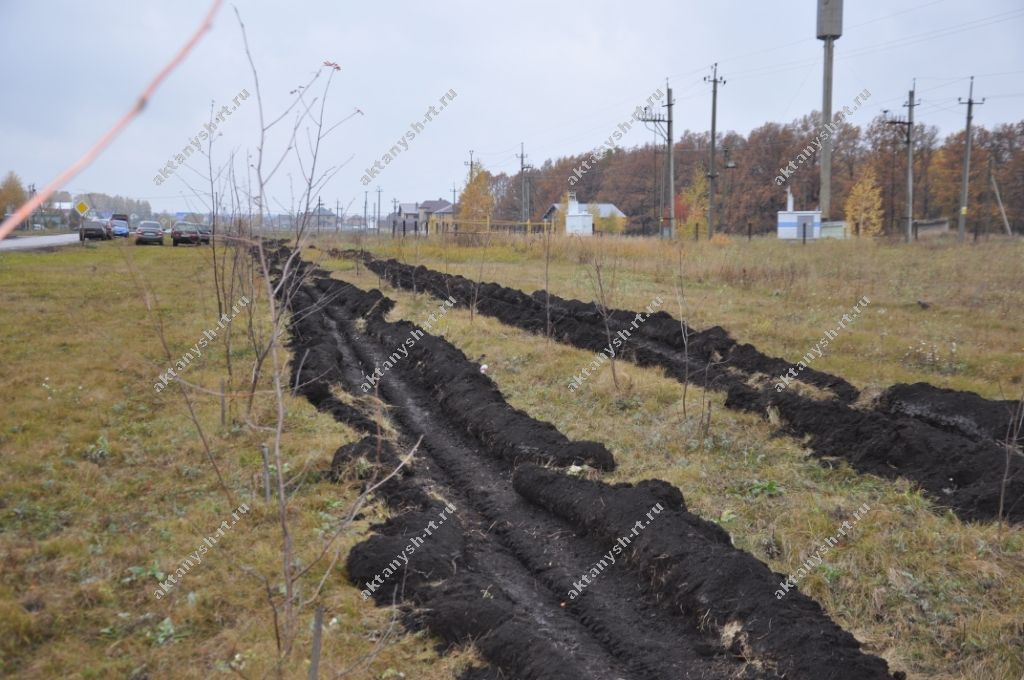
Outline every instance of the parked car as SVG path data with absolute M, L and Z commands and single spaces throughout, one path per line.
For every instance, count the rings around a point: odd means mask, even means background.
M 206 244 L 210 243 L 212 235 L 211 228 L 206 225 L 196 225 L 200 235 L 201 242 Z
M 137 246 L 147 243 L 156 243 L 161 246 L 164 245 L 164 233 L 160 223 L 153 221 L 141 221 L 137 229 L 135 242 Z
M 171 233 L 172 239 L 172 246 L 176 247 L 181 243 L 190 243 L 196 245 L 202 244 L 200 233 L 195 225 L 183 222 L 175 223 Z
M 110 223 L 112 236 L 127 238 L 130 232 L 129 228 L 129 224 L 127 221 L 111 218 Z
M 87 239 L 93 239 L 110 240 L 112 237 L 109 222 L 97 220 L 89 220 L 81 225 L 79 232 L 79 238 L 81 242 Z

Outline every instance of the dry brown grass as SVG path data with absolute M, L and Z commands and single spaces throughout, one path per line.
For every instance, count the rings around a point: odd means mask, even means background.
M 0 340 L 7 356 L 0 371 L 0 388 L 6 396 L 0 422 L 0 614 L 0 675 L 27 678 L 178 678 L 239 677 L 229 666 L 240 666 L 243 677 L 264 678 L 276 659 L 273 624 L 263 587 L 248 571 L 266 575 L 274 588 L 280 581 L 281 537 L 275 509 L 262 502 L 258 477 L 265 434 L 234 422 L 221 428 L 219 399 L 197 396 L 197 411 L 230 488 L 252 508 L 160 602 L 155 599 L 156 571 L 170 572 L 231 514 L 181 400 L 172 387 L 157 395 L 152 384 L 167 365 L 137 289 L 129 277 L 126 256 L 158 295 L 170 347 L 184 352 L 217 318 L 207 249 L 133 248 L 120 241 L 45 253 L 0 254 Z M 367 604 L 344 577 L 343 558 L 326 583 L 322 677 L 333 677 L 369 653 L 391 627 L 391 611 Z M 334 450 L 356 435 L 300 398 L 289 398 L 284 445 L 290 471 L 326 469 Z M 292 499 L 291 526 L 299 559 L 312 559 L 359 489 L 317 480 L 314 475 Z M 344 677 L 446 679 L 472 659 L 472 651 L 438 659 L 431 637 L 394 635 L 378 657 Z M 183 377 L 215 389 L 224 371 L 224 345 L 215 340 Z M 313 611 L 304 610 L 297 652 L 284 677 L 306 678 Z M 342 538 L 343 554 L 386 514 L 374 503 Z M 269 423 L 273 404 L 268 399 L 257 401 L 257 420 Z M 233 356 L 237 366 L 249 361 L 248 350 L 238 343 Z M 319 572 L 299 584 L 302 593 L 311 593 Z

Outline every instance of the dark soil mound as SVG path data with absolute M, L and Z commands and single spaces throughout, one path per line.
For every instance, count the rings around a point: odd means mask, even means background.
M 654 313 L 633 328 L 634 321 L 647 314 L 624 310 L 609 310 L 607 322 L 594 303 L 567 300 L 539 291 L 531 295 L 493 283 L 482 283 L 391 260 L 376 260 L 363 252 L 367 267 L 397 287 L 428 292 L 438 297 L 453 296 L 463 304 L 476 304 L 479 312 L 526 331 L 544 333 L 550 319 L 551 334 L 560 342 L 597 352 L 608 345 L 608 328 L 614 333 L 628 326 L 631 334 L 615 356 L 645 366 L 659 366 L 674 379 L 728 392 L 727 407 L 767 414 L 769 406 L 778 409 L 786 424 L 785 431 L 799 438 L 810 437 L 809 445 L 816 456 L 844 458 L 857 470 L 886 477 L 904 477 L 915 481 L 940 504 L 951 507 L 964 520 L 988 520 L 1003 517 L 1015 522 L 1024 521 L 1024 475 L 1019 473 L 1024 460 L 1012 453 L 1006 476 L 1007 452 L 992 440 L 1004 440 L 1013 403 L 986 400 L 972 393 L 954 392 L 923 384 L 894 387 L 887 391 L 876 411 L 865 411 L 850 406 L 860 393 L 841 377 L 806 368 L 799 375 L 799 381 L 833 392 L 834 399 L 814 400 L 787 389 L 777 393 L 769 383 L 792 367 L 786 360 L 765 355 L 751 345 L 738 343 L 719 325 L 698 332 L 665 312 Z
M 811 400 L 794 393 L 759 392 L 744 385 L 735 385 L 728 390 L 727 407 L 765 413 L 771 408 L 777 409 L 785 431 L 799 437 L 810 435 L 809 446 L 816 455 L 841 457 L 857 470 L 889 478 L 902 477 L 914 480 L 940 504 L 952 508 L 965 520 L 985 520 L 1000 517 L 1000 498 L 1004 498 L 1002 516 L 1014 522 L 1024 521 L 1024 461 L 1015 453 L 1008 462 L 1005 447 L 990 440 L 974 441 L 962 435 L 937 428 L 908 416 L 895 416 L 879 412 L 857 410 L 836 402 Z
M 699 375 L 703 383 L 707 371 L 709 384 L 715 384 L 718 376 L 728 369 L 773 377 L 788 371 L 793 364 L 782 359 L 765 356 L 750 345 L 739 345 L 720 326 L 698 332 L 662 310 L 651 313 L 617 309 L 607 310 L 607 321 L 595 303 L 564 299 L 539 290 L 531 295 L 493 283 L 478 283 L 457 275 L 446 275 L 421 266 L 413 267 L 394 260 L 376 260 L 367 255 L 362 255 L 367 267 L 396 287 L 417 291 L 424 291 L 442 299 L 452 296 L 464 306 L 475 304 L 480 313 L 530 332 L 543 333 L 548 326 L 548 314 L 553 337 L 562 342 L 596 352 L 609 345 L 609 334 L 614 337 L 619 331 L 625 331 L 630 339 L 621 347 L 621 356 L 643 365 L 680 366 L 688 362 L 692 364 L 690 375 Z M 851 384 L 837 376 L 807 368 L 800 375 L 801 381 L 833 392 L 838 399 L 846 402 L 855 400 L 859 393 Z
M 887 389 L 879 398 L 879 408 L 889 413 L 910 416 L 941 428 L 961 434 L 976 440 L 1015 441 L 1019 444 L 1024 443 L 1024 427 L 1014 425 L 1021 422 L 1021 402 L 1009 400 L 987 400 L 976 393 L 940 388 L 921 382 L 912 384 L 896 384 Z
M 718 526 L 689 513 L 678 490 L 662 481 L 616 486 L 575 478 L 529 464 L 518 468 L 513 481 L 516 491 L 534 502 L 579 526 L 582 531 L 616 545 L 626 536 L 630 543 L 623 552 L 627 561 L 643 575 L 647 587 L 655 590 L 667 606 L 676 607 L 697 625 L 710 626 L 726 642 L 731 652 L 749 659 L 758 659 L 764 666 L 784 678 L 826 678 L 857 680 L 892 677 L 884 660 L 864 654 L 855 638 L 832 622 L 817 603 L 795 590 L 779 600 L 775 594 L 785 576 L 770 571 L 768 567 L 747 553 L 736 551 L 728 534 Z M 650 509 L 663 508 L 654 515 Z

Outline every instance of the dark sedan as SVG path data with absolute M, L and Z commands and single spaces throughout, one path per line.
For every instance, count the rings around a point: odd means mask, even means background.
M 164 245 L 164 235 L 162 227 L 158 222 L 152 221 L 142 221 L 137 228 L 135 241 L 136 245 L 140 245 L 148 243 L 155 243 L 159 245 Z
M 87 239 L 94 239 L 109 240 L 113 237 L 110 228 L 109 222 L 95 220 L 91 220 L 82 224 L 79 230 L 79 240 L 84 241 Z
M 176 247 L 181 243 L 188 243 L 196 245 L 201 245 L 201 239 L 200 233 L 195 225 L 184 223 L 178 223 L 174 225 L 171 233 L 172 239 L 172 246 Z

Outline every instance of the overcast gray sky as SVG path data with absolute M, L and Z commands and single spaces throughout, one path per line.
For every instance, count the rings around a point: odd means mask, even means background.
M 451 197 L 452 183 L 463 183 L 470 149 L 492 171 L 516 172 L 521 141 L 532 164 L 596 147 L 669 76 L 677 98 L 677 131 L 709 129 L 711 94 L 703 79 L 715 60 L 727 85 L 720 89 L 718 129 L 745 132 L 767 121 L 786 122 L 821 106 L 822 43 L 815 39 L 815 3 L 811 0 L 620 3 L 603 0 L 493 3 L 450 0 L 430 3 L 236 0 L 259 72 L 267 116 L 276 115 L 290 100 L 288 92 L 307 80 L 326 59 L 340 64 L 328 98 L 328 121 L 340 120 L 358 107 L 362 112 L 335 129 L 322 148 L 321 164 L 347 164 L 321 192 L 324 202 L 362 213 L 365 188 L 359 178 L 450 88 L 458 95 L 372 183 L 370 203 L 379 184 L 385 204 Z M 0 24 L 3 28 L 0 123 L 0 171 L 15 170 L 25 182 L 42 186 L 85 150 L 131 105 L 141 89 L 178 49 L 207 11 L 208 1 L 145 2 L 124 0 L 0 0 Z M 836 43 L 834 106 L 837 110 L 866 88 L 872 96 L 850 121 L 862 125 L 884 108 L 900 111 L 914 76 L 922 103 L 916 118 L 948 133 L 963 127 L 968 75 L 975 74 L 975 97 L 989 100 L 975 111 L 978 125 L 1024 120 L 1024 0 L 864 0 L 845 3 L 844 35 Z M 204 127 L 211 102 L 227 105 L 243 88 L 255 92 L 232 5 L 224 5 L 209 34 L 160 89 L 144 112 L 95 163 L 65 187 L 74 192 L 96 191 L 149 200 L 155 209 L 182 210 L 199 205 L 181 179 L 196 183 L 199 175 L 182 168 L 159 187 L 152 179 Z M 259 125 L 254 95 L 218 126 L 217 159 L 255 149 Z M 298 165 L 289 162 L 272 188 L 278 208 L 290 203 L 287 172 L 297 188 L 301 184 Z M 651 141 L 652 133 L 636 127 L 620 143 L 630 146 Z M 270 137 L 269 153 L 280 153 L 288 141 L 284 127 Z

